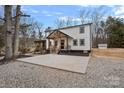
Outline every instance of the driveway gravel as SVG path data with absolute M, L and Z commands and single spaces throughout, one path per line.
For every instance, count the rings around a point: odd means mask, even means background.
M 51 68 L 43 66 L 36 65 L 27 63 L 19 62 L 12 62 L 7 64 L 1 65 L 0 66 L 0 87 L 15 87 L 33 87 L 38 88 L 36 87 L 48 88 L 55 87 L 53 88 L 62 87 L 80 87 L 78 88 L 85 87 L 124 87 L 124 59 L 120 59 L 104 58 L 100 57 L 98 58 L 92 57 L 88 65 L 87 72 L 84 74 L 75 73 L 61 70 Z

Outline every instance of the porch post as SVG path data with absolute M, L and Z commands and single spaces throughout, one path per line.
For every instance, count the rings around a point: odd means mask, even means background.
M 67 38 L 67 52 L 68 50 L 68 36 Z
M 50 39 L 48 39 L 48 48 L 50 51 Z
M 58 40 L 59 41 L 58 44 L 58 48 L 60 51 L 61 47 L 61 41 L 59 37 Z

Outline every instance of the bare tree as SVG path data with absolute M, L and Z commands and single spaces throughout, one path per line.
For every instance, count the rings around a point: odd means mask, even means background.
M 4 11 L 5 19 L 5 32 L 6 30 L 5 35 L 5 60 L 11 59 L 13 55 L 12 50 L 12 30 L 11 32 L 12 28 L 12 24 L 11 26 L 12 18 L 12 6 L 10 5 L 5 5 L 4 8 L 5 13 Z
M 36 37 L 36 27 L 35 22 L 33 18 L 29 18 L 28 21 L 28 22 L 25 21 L 25 23 L 31 24 L 30 25 L 29 27 L 28 27 L 26 32 L 29 38 L 30 38 L 30 37 L 35 39 Z
M 42 39 L 43 35 L 42 36 L 43 30 L 43 24 L 41 23 L 35 22 L 35 25 L 38 31 L 39 40 L 40 39 Z
M 4 24 L 0 25 L 0 55 L 2 50 L 2 49 L 5 45 L 5 34 L 4 29 L 4 25 L 2 25 Z
M 96 7 L 96 8 L 90 15 L 90 21 L 93 23 L 94 27 L 94 31 L 92 32 L 93 34 L 93 47 L 97 47 L 99 43 L 105 43 L 106 39 L 106 34 L 105 25 L 101 25 L 101 22 L 104 22 L 103 17 L 104 19 L 105 14 L 107 13 L 104 8 L 103 6 L 100 6 Z
M 98 46 L 99 40 L 98 42 L 98 37 L 101 31 L 99 28 L 100 26 L 100 22 L 102 18 L 102 16 L 98 10 L 95 10 L 91 15 L 91 22 L 92 22 L 94 27 L 94 31 L 92 32 L 93 34 L 93 46 L 96 47 Z
M 65 26 L 72 26 L 73 24 L 73 18 L 71 17 L 66 17 L 65 22 Z
M 57 18 L 55 21 L 55 25 L 57 28 L 61 28 L 65 26 L 65 20 Z
M 19 44 L 19 33 L 20 19 L 20 12 L 21 6 L 19 5 L 17 5 L 16 9 L 16 13 L 15 24 L 15 28 L 14 37 L 14 41 L 13 45 L 14 43 L 13 48 L 13 56 L 14 58 L 18 56 L 18 52 Z
M 78 25 L 80 22 L 74 19 L 73 20 L 73 25 Z
M 70 26 L 76 25 L 78 23 L 75 19 L 74 21 L 74 18 L 68 16 L 63 19 L 58 18 L 55 20 L 55 24 L 57 28 L 60 28 Z
M 0 13 L 0 55 L 1 53 L 2 48 L 5 46 L 5 37 L 4 24 L 4 19 L 2 17 L 2 13 Z M 0 6 L 0 10 L 3 10 L 3 6 Z
M 21 39 L 22 43 L 19 45 L 23 47 L 21 48 L 24 49 L 28 46 L 28 41 L 27 43 L 28 39 L 29 37 L 30 39 L 28 28 L 32 25 L 25 23 L 21 25 L 20 28 L 20 33 L 21 31 L 20 35 L 21 33 Z
M 80 21 L 81 19 L 81 24 L 87 23 L 89 20 L 88 19 L 90 15 L 90 10 L 86 10 L 82 9 L 81 11 L 80 9 L 79 15 Z
M 107 13 L 107 12 L 104 7 L 105 6 L 98 6 L 94 7 L 93 11 L 92 8 L 91 10 L 89 6 L 89 9 L 82 9 L 79 13 L 79 17 L 81 20 L 81 24 L 88 23 L 89 22 L 93 23 L 94 31 L 92 33 L 93 37 L 92 35 L 93 39 L 93 43 L 94 41 L 93 45 L 95 48 L 98 44 L 99 42 L 100 40 L 101 42 L 105 41 L 106 35 L 105 27 L 106 29 L 105 25 L 103 25 L 105 26 L 101 25 L 101 21 L 105 20 L 104 19 L 104 17 Z M 98 38 L 99 40 L 98 42 Z
M 44 36 L 42 35 L 43 31 L 43 24 L 34 20 L 33 18 L 29 18 L 28 22 L 26 23 L 30 24 L 30 28 L 29 26 L 27 33 L 29 36 L 30 37 L 31 37 L 35 38 L 36 36 L 37 31 L 38 33 L 39 40 L 40 39 Z

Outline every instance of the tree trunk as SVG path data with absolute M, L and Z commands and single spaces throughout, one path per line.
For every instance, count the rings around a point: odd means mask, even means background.
M 20 10 L 21 6 L 19 5 L 18 4 L 16 8 L 16 12 L 15 25 L 15 29 L 14 36 L 14 40 L 12 41 L 14 41 L 13 45 L 14 43 L 13 48 L 13 58 L 16 58 L 18 56 L 19 42 L 19 27 L 20 23 L 19 25 L 20 21 Z
M 12 28 L 11 24 L 12 20 L 11 21 L 12 17 L 12 6 L 10 5 L 5 5 L 5 6 L 4 10 L 5 8 L 4 12 L 5 10 L 4 16 L 5 14 L 5 60 L 7 60 L 11 59 L 13 54 L 12 53 Z

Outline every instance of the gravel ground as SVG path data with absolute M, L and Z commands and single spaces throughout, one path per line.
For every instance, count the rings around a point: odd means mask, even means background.
M 33 87 L 37 88 L 42 87 L 46 88 L 51 87 L 57 88 L 56 87 L 95 87 L 124 87 L 124 59 L 120 59 L 102 58 L 96 58 L 92 57 L 90 60 L 89 65 L 88 63 L 87 73 L 85 74 L 74 73 L 56 69 L 51 68 L 47 67 L 30 64 L 21 62 L 12 62 L 7 64 L 1 65 L 0 66 L 0 87 L 22 87 Z

